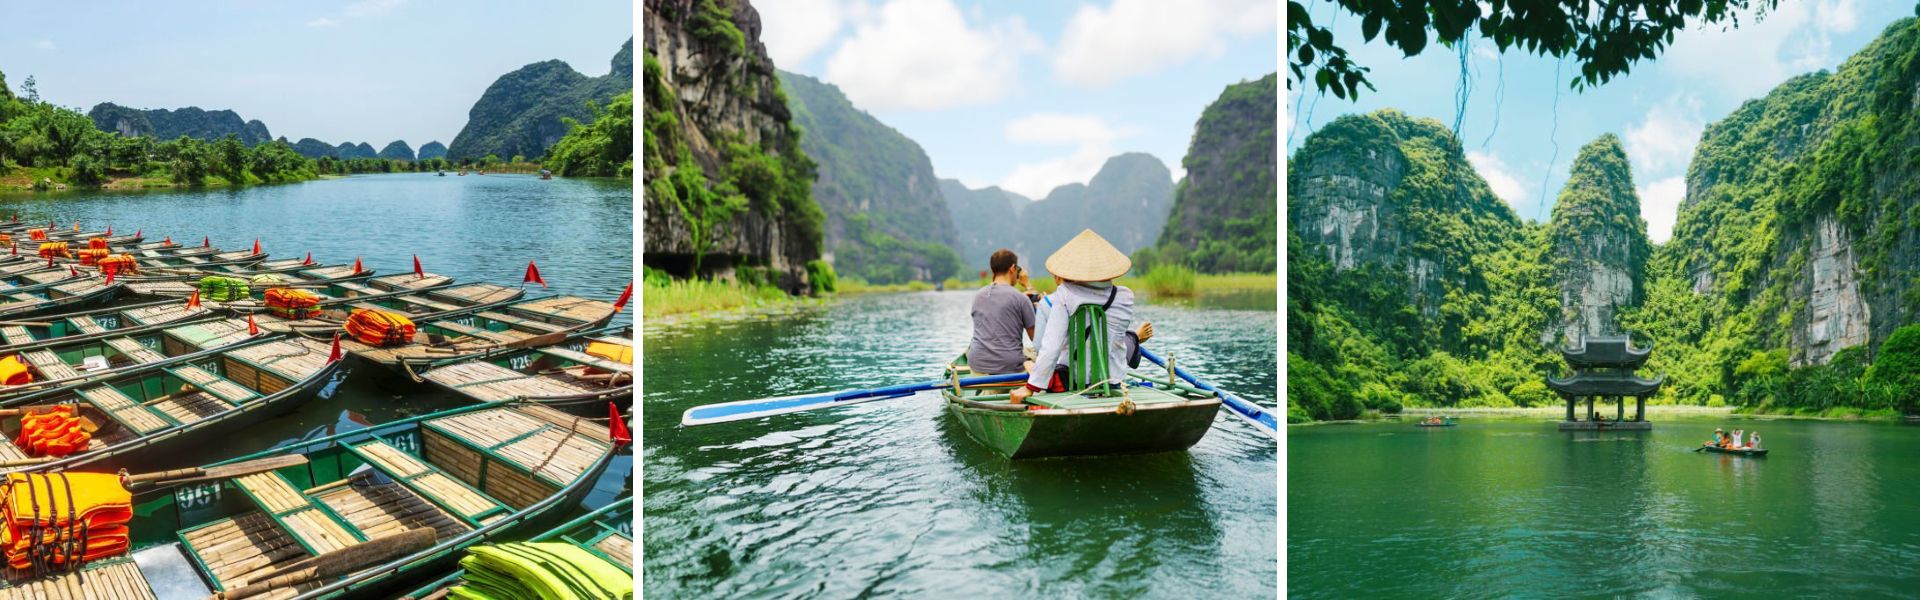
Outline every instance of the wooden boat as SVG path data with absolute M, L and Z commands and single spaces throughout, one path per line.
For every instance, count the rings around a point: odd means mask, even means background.
M 234 303 L 225 307 L 235 311 L 251 313 L 262 328 L 276 331 L 294 331 L 306 334 L 329 334 L 340 329 L 353 310 L 372 309 L 399 313 L 417 321 L 481 310 L 521 298 L 526 293 L 524 288 L 503 286 L 487 283 L 469 283 L 416 290 L 382 291 L 359 285 L 338 284 L 319 291 L 322 299 L 316 308 L 320 310 L 320 316 L 290 321 L 273 315 L 261 303 Z
M 199 282 L 203 277 L 219 275 L 244 279 L 250 282 L 249 291 L 253 299 L 263 299 L 266 291 L 275 287 L 321 288 L 335 283 L 365 280 L 374 277 L 374 272 L 370 270 L 355 272 L 351 265 L 331 265 L 277 272 L 258 272 L 250 274 L 206 272 L 199 275 L 178 275 L 163 279 L 150 279 L 142 281 L 128 281 L 127 292 L 145 296 L 184 298 L 199 290 Z
M 0 398 L 12 397 L 42 390 L 79 385 L 121 372 L 161 363 L 173 363 L 247 341 L 252 335 L 245 319 L 228 318 L 174 324 L 166 327 L 108 336 L 76 339 L 58 339 L 19 346 L 13 356 L 27 365 L 32 377 L 31 383 L 0 387 Z
M 80 279 L 41 288 L 15 292 L 0 292 L 0 319 L 12 320 L 109 301 L 124 285 L 118 282 L 107 284 L 102 277 L 86 277 Z
M 349 575 L 301 581 L 271 592 L 268 598 L 389 598 L 455 569 L 467 546 L 518 539 L 549 528 L 581 502 L 619 450 L 602 425 L 536 406 L 474 406 L 413 418 L 283 447 L 205 466 L 209 472 L 272 458 L 300 456 L 296 463 L 278 469 L 136 493 L 133 502 L 142 509 L 130 525 L 134 548 L 129 554 L 88 563 L 74 572 L 15 578 L 0 589 L 0 598 L 201 598 L 217 591 L 234 591 L 305 559 L 320 557 L 349 566 Z M 390 535 L 416 529 L 433 531 L 432 541 L 423 549 L 393 558 L 375 557 L 371 565 L 358 551 L 393 539 Z
M 378 347 L 343 338 L 342 345 L 353 355 L 368 362 L 405 371 L 416 365 L 470 357 L 487 351 L 506 347 L 546 345 L 580 332 L 598 328 L 609 322 L 616 313 L 611 303 L 572 296 L 549 296 L 495 305 L 480 311 L 468 312 L 416 322 L 416 337 L 413 343 L 391 347 Z
M 530 538 L 533 542 L 559 542 L 573 544 L 622 568 L 631 573 L 633 568 L 633 541 L 632 537 L 633 509 L 633 496 L 627 496 Z M 445 598 L 450 589 L 462 583 L 465 570 L 460 570 L 403 596 L 400 600 L 424 600 Z
M 12 442 L 0 443 L 0 471 L 67 469 L 84 466 L 103 468 L 161 468 L 183 466 L 175 457 L 196 455 L 195 448 L 219 437 L 290 411 L 312 397 L 339 370 L 339 361 L 329 361 L 331 345 L 310 340 L 277 336 L 261 336 L 216 350 L 192 353 L 188 360 L 162 361 L 87 382 L 9 398 L 0 404 L 27 413 L 44 412 L 57 404 L 71 404 L 97 428 L 87 449 L 62 458 L 33 457 Z M 20 431 L 20 414 L 0 417 L 0 430 L 12 441 Z
M 246 278 L 264 274 L 276 274 L 298 271 L 320 270 L 352 272 L 352 267 L 344 265 L 317 265 L 300 258 L 269 260 L 251 264 L 227 264 L 202 267 L 169 268 L 165 267 L 146 269 L 136 274 L 119 274 L 116 280 L 123 280 L 129 283 L 163 281 L 197 280 L 207 276 L 226 276 Z M 92 269 L 86 266 L 83 270 Z
M 1157 381 L 1152 387 L 1126 385 L 1124 395 L 1097 397 L 1071 392 L 1033 394 L 1024 406 L 1008 403 L 1008 392 L 1024 383 L 1003 383 L 941 389 L 948 411 L 977 442 L 1010 459 L 1179 451 L 1192 447 L 1209 431 L 1222 402 L 1217 396 L 1177 382 Z M 964 355 L 947 365 L 947 377 L 955 381 L 973 375 Z M 1123 400 L 1133 405 L 1130 411 L 1122 411 Z
M 1450 417 L 1439 423 L 1431 423 L 1424 420 L 1416 423 L 1417 426 L 1422 427 L 1449 427 L 1457 425 Z
M 147 329 L 152 329 L 187 320 L 213 316 L 213 310 L 202 307 L 189 308 L 177 300 L 157 301 L 75 312 L 39 318 L 39 322 L 0 326 L 0 356 L 17 353 L 24 347 L 51 340 L 72 340 L 131 333 Z
M 1768 449 L 1732 448 L 1723 448 L 1707 444 L 1703 444 L 1701 449 L 1712 453 L 1730 454 L 1735 455 L 1755 457 L 1763 457 L 1767 455 Z
M 555 344 L 531 348 L 494 350 L 463 359 L 434 362 L 418 370 L 417 374 L 427 382 L 476 402 L 530 401 L 588 416 L 603 416 L 606 403 L 613 402 L 624 412 L 631 406 L 634 382 L 632 358 L 633 346 L 631 327 L 617 327 L 579 334 Z

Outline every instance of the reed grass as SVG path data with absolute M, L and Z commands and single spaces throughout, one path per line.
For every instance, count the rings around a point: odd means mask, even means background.
M 725 282 L 702 280 L 672 280 L 667 282 L 650 281 L 643 291 L 644 316 L 650 318 L 758 308 L 791 302 L 794 298 L 773 286 L 746 286 Z

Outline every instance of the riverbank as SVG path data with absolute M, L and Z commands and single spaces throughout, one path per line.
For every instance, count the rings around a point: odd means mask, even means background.
M 791 296 L 772 286 L 746 286 L 725 282 L 648 278 L 643 291 L 643 316 L 648 319 L 667 318 L 683 319 L 725 316 L 729 313 L 766 314 L 826 302 L 838 297 L 850 297 L 874 294 L 934 291 L 935 285 L 921 280 L 894 284 L 872 284 L 853 278 L 840 278 L 835 292 L 821 298 Z M 1195 274 L 1189 293 L 1154 293 L 1146 277 L 1127 277 L 1117 280 L 1120 284 L 1139 291 L 1147 298 L 1191 299 L 1204 296 L 1238 294 L 1275 290 L 1278 282 L 1276 273 Z M 950 277 L 940 286 L 949 291 L 969 291 L 984 285 L 984 281 L 964 281 Z M 1050 293 L 1057 286 L 1052 277 L 1033 282 L 1036 289 Z
M 1765 409 L 1750 407 L 1714 407 L 1694 405 L 1651 405 L 1647 407 L 1648 419 L 1656 422 L 1664 416 L 1675 416 L 1688 418 L 1715 417 L 1749 420 L 1796 420 L 1819 421 L 1894 422 L 1905 420 L 1898 412 L 1891 409 L 1872 411 L 1843 407 L 1838 407 L 1820 411 L 1811 410 L 1773 412 Z M 1371 413 L 1356 420 L 1296 422 L 1288 425 L 1312 425 L 1369 422 L 1388 420 L 1415 420 L 1428 416 L 1465 417 L 1521 417 L 1557 421 L 1564 417 L 1565 405 L 1554 406 L 1516 407 L 1460 407 L 1432 408 L 1408 407 L 1396 416 Z

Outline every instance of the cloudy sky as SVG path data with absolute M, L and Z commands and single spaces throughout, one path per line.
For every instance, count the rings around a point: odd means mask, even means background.
M 607 74 L 612 56 L 633 33 L 631 4 L 612 1 L 568 3 L 563 9 L 503 0 L 478 0 L 438 3 L 379 0 L 292 3 L 222 0 L 183 4 L 122 1 L 92 2 L 0 0 L 0 70 L 14 90 L 31 74 L 43 99 L 85 111 L 103 101 L 139 108 L 233 109 L 244 119 L 261 119 L 275 136 L 370 143 L 377 148 L 399 138 L 416 148 L 432 139 L 448 144 L 466 122 L 468 110 L 495 78 L 530 63 L 559 58 L 590 77 Z
M 1199 114 L 1228 84 L 1261 77 L 1278 70 L 1277 3 L 1273 0 L 1210 0 L 1202 3 L 1140 0 L 1023 3 L 956 0 L 755 0 L 763 21 L 762 40 L 779 68 L 820 78 L 839 87 L 854 103 L 923 146 L 940 177 L 960 179 L 971 187 L 1000 186 L 1038 199 L 1060 184 L 1088 181 L 1106 159 L 1121 152 L 1140 151 L 1155 155 L 1177 172 Z
M 1468 98 L 1460 132 L 1470 160 L 1497 193 L 1525 219 L 1544 220 L 1580 146 L 1605 133 L 1616 133 L 1625 144 L 1651 236 L 1657 243 L 1668 240 L 1684 189 L 1684 173 L 1703 128 L 1792 76 L 1833 67 L 1864 46 L 1895 20 L 1914 15 L 1913 5 L 1879 0 L 1786 0 L 1757 22 L 1745 14 L 1738 29 L 1709 28 L 1685 32 L 1655 61 L 1638 63 L 1630 74 L 1597 88 L 1576 92 L 1566 86 L 1578 66 L 1513 50 L 1500 54 L 1491 43 L 1474 40 L 1468 47 Z M 1435 44 L 1419 57 L 1407 58 L 1383 43 L 1362 43 L 1358 19 L 1323 0 L 1310 4 L 1315 23 L 1335 22 L 1336 38 L 1360 64 L 1373 68 L 1369 77 L 1378 89 L 1353 102 L 1293 89 L 1287 109 L 1289 153 L 1310 133 L 1340 115 L 1389 107 L 1453 124 L 1462 71 L 1459 53 Z

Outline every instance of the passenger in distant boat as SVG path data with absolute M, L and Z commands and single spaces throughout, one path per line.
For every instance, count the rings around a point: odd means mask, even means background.
M 1743 447 L 1743 443 L 1744 431 L 1741 429 L 1735 429 L 1732 435 L 1732 439 L 1731 446 L 1735 448 Z
M 1713 439 L 1709 445 L 1716 447 L 1724 447 L 1723 441 L 1724 439 L 1724 431 L 1717 427 L 1713 434 Z
M 991 284 L 977 292 L 971 306 L 972 338 L 967 351 L 968 366 L 975 374 L 990 375 L 1027 372 L 1030 368 L 1025 361 L 1022 333 L 1030 340 L 1035 334 L 1035 306 L 1026 289 L 1028 285 L 1025 271 L 1018 266 L 1016 253 L 1002 248 L 990 256 Z
M 1102 305 L 1105 310 L 1109 380 L 1124 382 L 1128 369 L 1138 365 L 1140 344 L 1153 336 L 1150 324 L 1143 324 L 1139 331 L 1130 331 L 1134 309 L 1134 296 L 1132 290 L 1111 282 L 1124 275 L 1131 267 L 1131 260 L 1092 230 L 1086 229 L 1045 260 L 1045 267 L 1060 284 L 1053 293 L 1042 299 L 1036 317 L 1038 327 L 1036 365 L 1051 366 L 1031 369 L 1026 386 L 1011 391 L 1010 402 L 1020 404 L 1037 391 L 1079 391 L 1065 389 L 1070 352 L 1068 334 L 1070 317 L 1083 305 Z
M 1760 435 L 1756 432 L 1751 432 L 1749 436 L 1747 448 L 1755 450 L 1759 450 L 1762 449 Z

